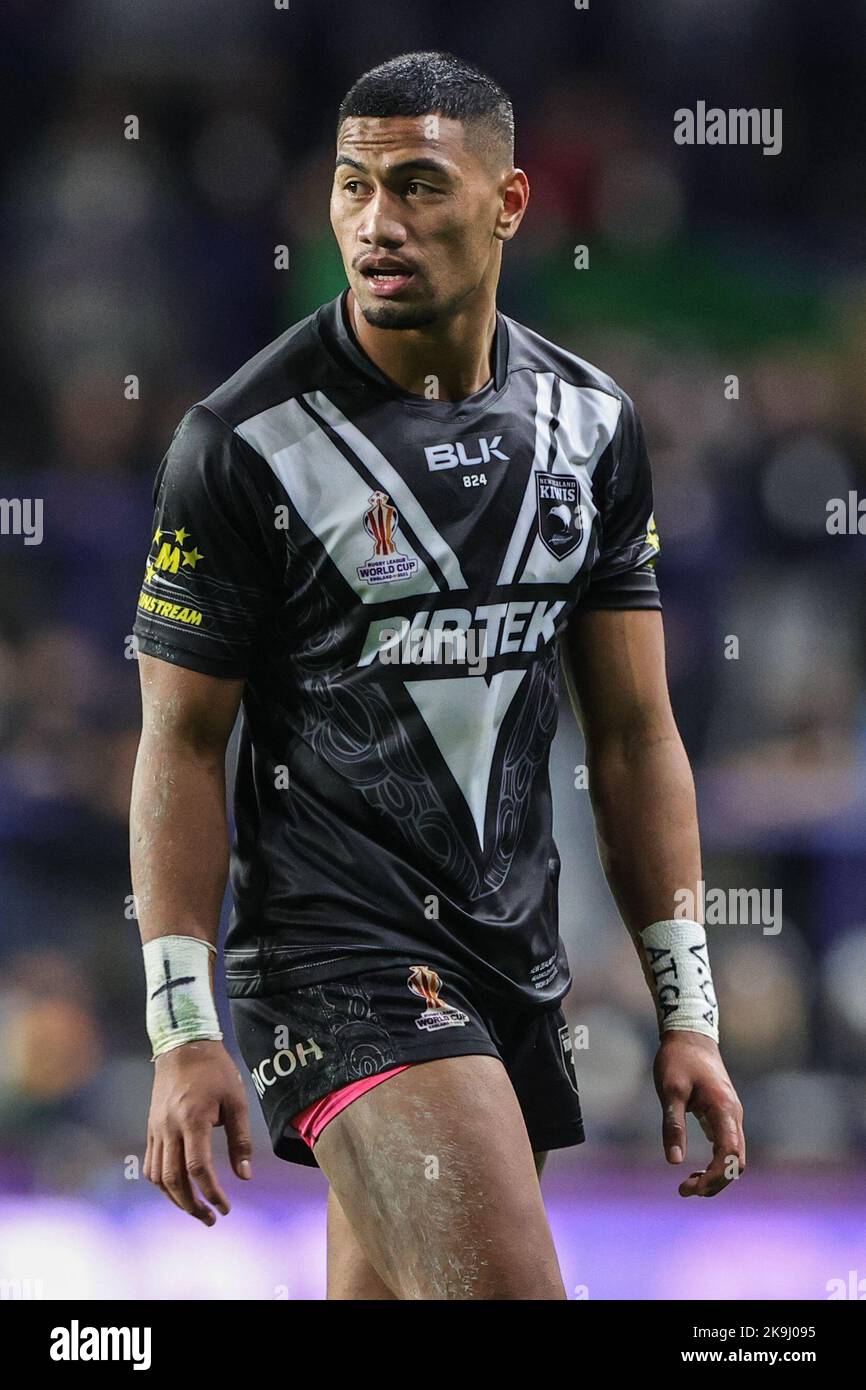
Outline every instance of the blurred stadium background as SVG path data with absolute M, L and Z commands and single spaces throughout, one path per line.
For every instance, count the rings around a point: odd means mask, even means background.
M 675 0 L 541 3 L 378 0 L 360 8 L 327 0 L 160 0 L 72 0 L 51 10 L 6 0 L 0 19 L 5 95 L 3 277 L 8 306 L 0 353 L 7 398 L 0 454 L 0 495 L 44 498 L 43 544 L 0 536 L 0 1280 L 22 1280 L 45 1297 L 315 1298 L 324 1290 L 324 1179 L 273 1159 L 251 1089 L 256 1180 L 214 1232 L 188 1221 L 139 1177 L 151 1075 L 136 924 L 130 913 L 125 819 L 140 707 L 129 633 L 149 535 L 152 477 L 180 415 L 256 350 L 344 285 L 326 214 L 335 109 L 342 93 L 367 66 L 407 49 L 443 47 L 484 65 L 511 93 L 533 200 L 519 237 L 506 251 L 500 307 L 611 372 L 637 401 L 651 442 L 662 553 L 659 563 L 675 709 L 698 779 L 708 887 L 782 890 L 783 928 L 717 927 L 711 936 L 727 1063 L 747 1109 L 750 1173 L 715 1203 L 682 1202 L 660 1151 L 660 1118 L 650 1073 L 656 1035 L 645 985 L 598 868 L 586 792 L 572 785 L 583 752 L 565 697 L 553 761 L 563 929 L 576 982 L 566 1007 L 593 1042 L 577 1059 L 590 1142 L 551 1158 L 545 1184 L 569 1291 L 594 1298 L 827 1298 L 830 1279 L 866 1278 L 866 809 L 862 537 L 827 535 L 826 500 L 866 488 L 866 82 L 866 9 L 854 0 L 729 0 L 722 6 Z M 674 145 L 673 111 L 696 104 L 783 108 L 784 152 Z M 274 245 L 290 247 L 290 269 L 274 270 Z M 573 268 L 577 244 L 590 247 L 590 269 Z M 689 1171 L 707 1148 L 695 1125 Z M 140 117 L 140 139 L 123 139 L 128 114 Z M 124 398 L 128 373 L 140 378 L 140 400 Z M 726 636 L 739 636 L 739 660 L 724 659 Z M 729 375 L 739 377 L 739 400 L 724 397 Z

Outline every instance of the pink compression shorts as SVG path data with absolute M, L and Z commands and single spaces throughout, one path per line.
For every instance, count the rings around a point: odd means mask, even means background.
M 356 1099 L 380 1083 L 405 1070 L 413 1063 L 396 1066 L 378 1074 L 354 1081 L 330 1093 L 299 1112 L 289 1122 L 312 1151 L 316 1141 L 328 1123 Z

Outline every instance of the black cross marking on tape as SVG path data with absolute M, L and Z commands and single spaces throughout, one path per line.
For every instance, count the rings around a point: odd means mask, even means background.
M 166 992 L 167 1002 L 172 1028 L 178 1027 L 174 1011 L 172 993 L 174 989 L 186 984 L 194 982 L 195 976 L 172 979 L 169 958 L 164 958 L 165 981 L 154 993 L 151 998 L 155 1000 L 159 994 Z

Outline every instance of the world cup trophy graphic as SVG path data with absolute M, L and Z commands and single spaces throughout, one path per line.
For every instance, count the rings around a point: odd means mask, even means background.
M 374 542 L 373 555 L 357 569 L 358 576 L 364 583 L 372 585 L 409 579 L 418 573 L 419 563 L 415 557 L 402 554 L 397 548 L 395 537 L 399 524 L 399 513 L 384 491 L 376 491 L 370 496 L 368 506 L 363 516 L 364 529 Z
M 375 543 L 374 552 L 375 557 L 383 557 L 395 553 L 396 548 L 393 538 L 397 527 L 398 515 L 396 508 L 390 504 L 387 494 L 377 490 L 369 499 L 370 505 L 364 516 L 364 527 Z
M 407 984 L 409 989 L 424 1000 L 427 1006 L 424 1012 L 415 1020 L 417 1028 L 429 1031 L 439 1029 L 443 1027 L 464 1026 L 470 1021 L 468 1015 L 454 1006 L 444 1002 L 441 998 L 442 981 L 437 972 L 427 965 L 411 965 Z

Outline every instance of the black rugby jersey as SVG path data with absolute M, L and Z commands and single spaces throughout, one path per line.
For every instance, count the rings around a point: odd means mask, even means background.
M 574 608 L 659 608 L 650 469 L 634 404 L 609 377 L 499 312 L 492 379 L 483 390 L 457 403 L 429 400 L 399 389 L 365 356 L 346 320 L 345 291 L 268 346 L 182 419 L 156 477 L 154 533 L 134 629 L 140 651 L 204 673 L 244 679 L 231 876 L 234 906 L 225 949 L 229 995 L 272 993 L 388 961 L 460 969 L 482 992 L 548 1005 L 565 995 L 571 979 L 558 930 L 559 857 L 552 835 L 548 758 L 558 716 L 558 638 Z

